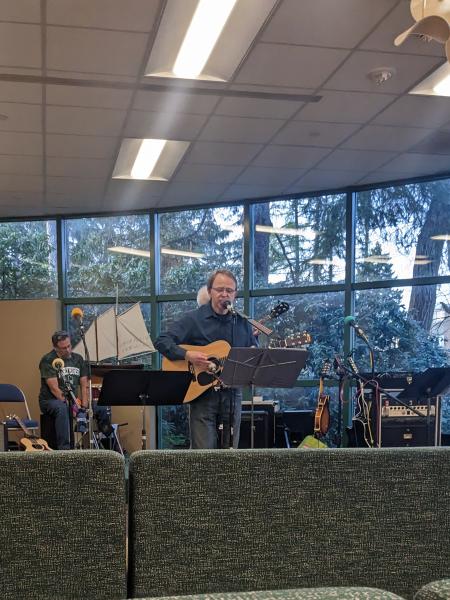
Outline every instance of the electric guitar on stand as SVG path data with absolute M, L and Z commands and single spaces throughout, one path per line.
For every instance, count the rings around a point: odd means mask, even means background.
M 316 410 L 315 409 L 314 424 L 314 435 L 317 437 L 324 436 L 328 432 L 330 423 L 330 409 L 329 411 L 330 396 L 324 393 L 324 379 L 329 376 L 331 372 L 332 365 L 329 360 L 325 360 L 320 373 L 319 384 L 319 392 Z
M 45 440 L 36 436 L 29 431 L 26 427 L 21 419 L 17 415 L 13 414 L 9 418 L 16 421 L 24 432 L 25 436 L 19 440 L 21 445 L 25 451 L 52 451 Z

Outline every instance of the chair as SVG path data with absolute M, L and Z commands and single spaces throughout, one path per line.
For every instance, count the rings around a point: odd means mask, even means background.
M 37 429 L 39 428 L 39 423 L 31 418 L 31 416 L 26 398 L 21 389 L 12 384 L 0 384 L 0 403 L 22 403 L 25 410 L 13 410 L 10 412 L 19 413 L 25 412 L 25 416 L 22 418 L 21 414 L 17 415 L 21 420 L 26 428 L 30 430 L 35 434 Z M 12 431 L 23 431 L 16 419 L 10 418 L 7 413 L 4 420 L 7 432 Z

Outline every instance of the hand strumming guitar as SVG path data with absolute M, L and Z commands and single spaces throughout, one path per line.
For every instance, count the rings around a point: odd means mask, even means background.
M 194 365 L 198 369 L 202 369 L 207 370 L 210 364 L 210 360 L 209 360 L 207 355 L 202 352 L 198 351 L 188 350 L 185 355 L 185 360 Z

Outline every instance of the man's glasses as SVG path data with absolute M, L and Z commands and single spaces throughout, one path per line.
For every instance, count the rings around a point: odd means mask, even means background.
M 236 292 L 236 289 L 234 289 L 227 287 L 212 287 L 211 289 L 218 293 L 222 293 L 227 292 L 225 293 L 231 294 Z

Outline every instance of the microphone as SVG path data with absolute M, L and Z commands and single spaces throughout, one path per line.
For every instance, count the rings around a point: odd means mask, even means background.
M 234 316 L 237 314 L 236 310 L 233 305 L 229 300 L 225 301 L 224 301 L 222 305 L 224 309 L 225 309 L 231 314 Z
M 78 322 L 80 329 L 84 329 L 83 318 L 84 314 L 82 309 L 78 307 L 76 307 L 72 309 L 71 313 L 71 317 Z
M 60 358 L 55 358 L 52 362 L 52 367 L 59 373 L 64 367 L 64 361 Z
M 361 327 L 356 323 L 355 318 L 355 317 L 351 315 L 344 317 L 344 324 L 348 325 L 354 329 L 357 336 L 359 337 L 368 344 L 368 340 L 367 336 Z

